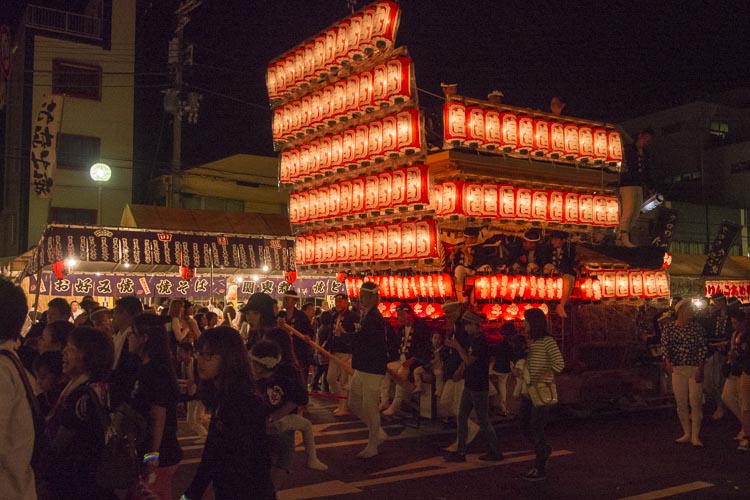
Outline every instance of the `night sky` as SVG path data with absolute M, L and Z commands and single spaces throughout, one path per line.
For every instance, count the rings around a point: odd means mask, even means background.
M 460 94 L 483 99 L 493 88 L 502 90 L 507 104 L 547 110 L 550 97 L 560 95 L 567 104 L 565 114 L 590 119 L 615 122 L 740 86 L 750 86 L 750 7 L 747 2 L 679 2 L 629 1 L 615 7 L 604 7 L 615 2 L 559 2 L 536 0 L 515 1 L 401 0 L 402 16 L 396 46 L 407 46 L 414 61 L 418 88 L 441 95 L 440 82 L 458 83 Z M 198 126 L 184 125 L 184 160 L 188 166 L 238 153 L 273 155 L 269 110 L 265 87 L 266 62 L 350 13 L 345 0 L 204 0 L 185 31 L 185 40 L 195 44 L 195 65 L 186 71 L 186 85 L 204 93 Z M 174 7 L 180 3 L 173 0 L 138 0 L 140 16 L 138 23 L 137 126 L 136 165 L 143 177 L 163 169 L 170 155 L 171 124 L 162 118 L 160 90 L 168 85 L 170 76 L 142 74 L 166 71 L 166 46 L 174 27 Z M 425 93 L 419 93 L 420 104 L 429 113 L 438 111 L 442 101 Z M 160 153 L 155 161 L 158 137 Z M 440 139 L 427 136 L 436 145 Z M 359 0 L 357 9 L 367 4 Z

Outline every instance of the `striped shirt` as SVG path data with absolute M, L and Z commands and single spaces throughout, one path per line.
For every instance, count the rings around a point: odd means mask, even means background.
M 550 336 L 546 336 L 530 342 L 525 366 L 529 373 L 530 379 L 530 384 L 535 384 L 541 381 L 551 381 L 553 378 L 550 373 L 548 377 L 543 376 L 551 371 L 559 374 L 565 366 L 563 358 L 555 340 Z

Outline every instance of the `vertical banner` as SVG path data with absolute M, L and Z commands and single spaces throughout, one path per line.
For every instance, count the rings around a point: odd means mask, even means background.
M 670 247 L 674 232 L 678 219 L 679 211 L 661 206 L 658 213 L 652 246 L 668 251 Z
M 704 276 L 719 276 L 722 268 L 727 258 L 729 249 L 732 245 L 739 234 L 742 226 L 728 221 L 723 221 L 719 229 L 719 231 L 711 247 L 706 260 L 702 274 Z
M 35 194 L 40 198 L 50 198 L 52 189 L 54 173 L 56 168 L 56 152 L 63 106 L 63 96 L 52 95 L 52 96 L 43 95 L 41 105 L 32 125 L 32 132 L 30 156 L 31 181 Z

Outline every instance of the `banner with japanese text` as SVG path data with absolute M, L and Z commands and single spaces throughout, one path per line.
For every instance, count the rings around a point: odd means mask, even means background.
M 59 132 L 63 106 L 63 96 L 55 95 L 50 96 L 42 95 L 42 102 L 32 125 L 32 132 L 30 156 L 31 183 L 35 193 L 39 198 L 50 198 L 53 184 L 53 180 L 56 167 L 56 156 Z
M 346 287 L 344 283 L 334 278 L 305 278 L 297 279 L 292 285 L 280 278 L 265 277 L 257 281 L 247 280 L 238 285 L 238 299 L 245 299 L 250 295 L 257 292 L 263 292 L 275 297 L 280 297 L 292 287 L 303 300 L 306 297 L 319 297 L 341 293 L 346 293 Z
M 53 273 L 43 272 L 40 287 L 40 294 L 64 297 L 81 297 L 87 295 L 102 297 L 120 297 L 134 295 L 142 298 L 155 297 L 190 298 L 207 299 L 213 296 L 222 297 L 226 294 L 227 286 L 227 276 L 214 276 L 213 281 L 207 276 L 199 276 L 188 281 L 172 276 L 117 275 L 109 274 L 94 275 L 88 274 L 69 274 L 63 279 L 57 279 Z M 37 276 L 30 276 L 29 291 L 31 295 L 37 292 Z M 211 288 L 213 282 L 213 294 Z
M 720 276 L 723 267 L 729 252 L 729 250 L 742 229 L 742 225 L 727 221 L 723 221 L 716 237 L 710 248 L 702 274 L 704 276 Z

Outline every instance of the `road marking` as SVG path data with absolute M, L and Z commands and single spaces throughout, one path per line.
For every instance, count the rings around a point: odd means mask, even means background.
M 507 458 L 500 462 L 486 462 L 478 460 L 479 454 L 467 455 L 467 462 L 461 463 L 446 463 L 442 455 L 418 462 L 419 467 L 432 467 L 432 469 L 385 477 L 378 477 L 349 483 L 337 480 L 303 486 L 280 491 L 278 493 L 279 500 L 302 500 L 327 497 L 338 495 L 363 493 L 365 487 L 381 484 L 385 484 L 409 480 L 467 471 L 478 469 L 531 461 L 535 460 L 535 455 L 530 454 Z M 574 452 L 567 450 L 558 450 L 552 452 L 551 457 L 570 455 Z
M 701 481 L 688 483 L 672 487 L 632 496 L 621 498 L 617 500 L 655 500 L 698 490 L 715 486 L 714 484 Z

